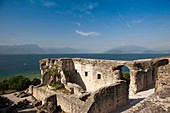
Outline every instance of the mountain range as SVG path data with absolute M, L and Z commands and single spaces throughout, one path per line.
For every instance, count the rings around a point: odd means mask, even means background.
M 41 47 L 35 44 L 26 44 L 24 45 L 6 45 L 0 46 L 0 54 L 71 54 L 76 53 L 74 54 L 85 53 L 90 53 L 90 51 L 89 51 L 78 49 L 67 47 L 62 48 L 50 47 Z M 142 53 L 146 54 L 153 53 L 170 53 L 170 49 L 166 48 L 167 49 L 162 48 L 154 49 L 149 49 L 144 47 L 133 45 L 121 45 L 123 46 L 118 46 L 112 49 L 106 51 L 103 53 L 112 54 L 118 54 L 135 53 Z
M 64 53 L 62 54 L 67 53 L 85 53 L 88 52 L 84 50 L 71 48 L 67 47 L 63 48 L 48 47 L 42 48 L 44 47 L 39 47 L 38 45 L 34 44 L 27 44 L 23 45 L 8 45 L 2 46 L 1 44 L 0 49 L 0 54 L 55 54 Z
M 117 54 L 121 54 L 122 52 L 122 54 L 129 53 L 145 53 L 143 54 L 147 53 L 145 54 L 149 53 L 147 54 L 152 53 L 170 53 L 170 49 L 163 49 L 165 48 L 159 49 L 161 48 L 155 49 L 151 49 L 139 46 L 133 45 L 121 45 L 123 46 L 118 46 L 114 48 L 104 52 L 107 53 L 112 53 L 113 55 L 113 53 Z

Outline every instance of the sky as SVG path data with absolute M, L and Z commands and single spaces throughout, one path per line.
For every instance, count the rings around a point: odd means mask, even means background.
M 0 45 L 11 45 L 32 44 L 36 44 L 42 47 L 68 47 L 89 50 L 87 51 L 100 52 L 105 51 L 113 48 L 117 46 L 126 45 L 136 45 L 145 47 L 150 48 L 170 48 L 170 0 L 0 0 Z

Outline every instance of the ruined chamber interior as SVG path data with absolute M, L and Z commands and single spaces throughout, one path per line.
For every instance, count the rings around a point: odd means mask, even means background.
M 123 65 L 119 65 L 115 62 L 113 62 L 105 60 L 82 59 L 78 58 L 70 59 L 65 58 L 63 59 L 44 59 L 43 62 L 42 60 L 40 65 L 41 69 L 42 81 L 42 85 L 48 85 L 51 80 L 56 79 L 53 81 L 57 81 L 62 83 L 68 91 L 72 93 L 71 94 L 81 95 L 81 94 L 89 92 L 89 93 L 94 92 L 101 88 L 106 86 L 120 81 L 121 80 L 123 80 L 123 76 L 122 69 Z M 49 70 L 55 69 L 56 73 L 52 76 L 55 76 L 56 77 L 52 77 L 49 72 Z

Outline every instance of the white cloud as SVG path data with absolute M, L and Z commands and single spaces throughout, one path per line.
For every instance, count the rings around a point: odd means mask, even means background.
M 89 4 L 85 3 L 86 4 L 74 4 L 73 8 L 73 12 L 74 11 L 79 14 L 75 14 L 81 18 L 85 15 L 89 15 L 88 16 L 94 17 L 94 16 L 92 12 L 93 9 L 97 7 L 98 7 L 98 3 L 87 3 Z
M 91 3 L 87 5 L 86 9 L 90 9 L 91 10 L 98 6 L 98 3 Z
M 132 23 L 135 24 L 139 24 L 143 22 L 143 20 L 139 19 L 137 20 L 133 20 Z
M 131 26 L 128 22 L 121 14 L 119 10 L 118 9 L 118 13 L 121 20 L 123 22 L 127 25 L 128 28 L 131 28 Z
M 79 28 L 81 25 L 78 21 L 76 24 Z
M 83 36 L 97 36 L 101 35 L 101 33 L 95 32 L 85 32 L 77 30 L 75 31 L 78 35 L 79 34 Z
M 58 5 L 56 3 L 51 1 L 47 1 L 43 0 L 42 3 L 43 6 L 48 7 L 52 7 Z

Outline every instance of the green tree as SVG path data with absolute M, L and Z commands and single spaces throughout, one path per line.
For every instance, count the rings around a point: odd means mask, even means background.
M 9 89 L 13 89 L 19 91 L 19 90 L 23 90 L 29 87 L 29 86 L 31 82 L 28 78 L 21 76 L 17 76 L 10 78 L 8 81 Z
M 40 79 L 34 78 L 31 82 L 32 85 L 37 85 L 41 83 L 41 80 Z
M 0 91 L 8 90 L 9 85 L 8 87 L 8 81 L 6 80 L 4 80 L 0 82 Z
M 123 78 L 127 80 L 130 80 L 130 73 L 128 72 L 124 72 L 123 74 Z

